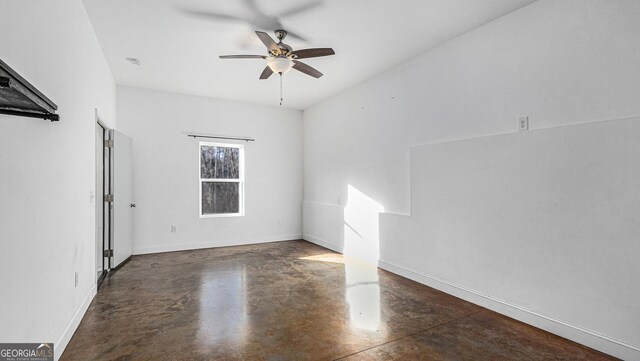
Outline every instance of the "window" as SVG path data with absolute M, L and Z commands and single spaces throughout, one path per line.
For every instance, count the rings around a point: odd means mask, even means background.
M 244 212 L 244 150 L 242 145 L 200 142 L 200 217 L 242 216 Z

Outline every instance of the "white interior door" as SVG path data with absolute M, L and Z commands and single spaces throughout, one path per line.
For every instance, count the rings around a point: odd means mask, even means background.
M 132 255 L 133 245 L 133 179 L 132 150 L 132 139 L 117 131 L 113 131 L 113 178 L 114 182 L 113 187 L 114 232 L 113 245 L 113 267 L 117 267 L 128 258 Z

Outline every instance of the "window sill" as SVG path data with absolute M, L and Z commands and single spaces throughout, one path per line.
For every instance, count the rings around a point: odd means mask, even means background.
M 230 213 L 226 214 L 210 214 L 200 215 L 199 219 L 200 218 L 219 218 L 238 217 L 242 217 L 245 215 L 242 213 Z

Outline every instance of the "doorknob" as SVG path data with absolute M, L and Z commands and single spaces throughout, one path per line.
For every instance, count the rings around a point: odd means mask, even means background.
M 135 203 L 131 203 L 130 206 L 131 208 L 135 208 L 136 206 L 136 204 Z

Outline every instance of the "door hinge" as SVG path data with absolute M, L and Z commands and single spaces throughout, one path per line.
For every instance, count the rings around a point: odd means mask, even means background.
M 114 140 L 110 139 L 109 140 L 105 140 L 104 143 L 104 147 L 107 148 L 113 148 L 114 144 Z
M 114 202 L 114 198 L 113 194 L 105 194 L 104 197 L 104 202 L 108 202 L 109 203 Z
M 104 250 L 103 253 L 103 257 L 113 257 L 113 249 L 108 249 L 110 250 Z

